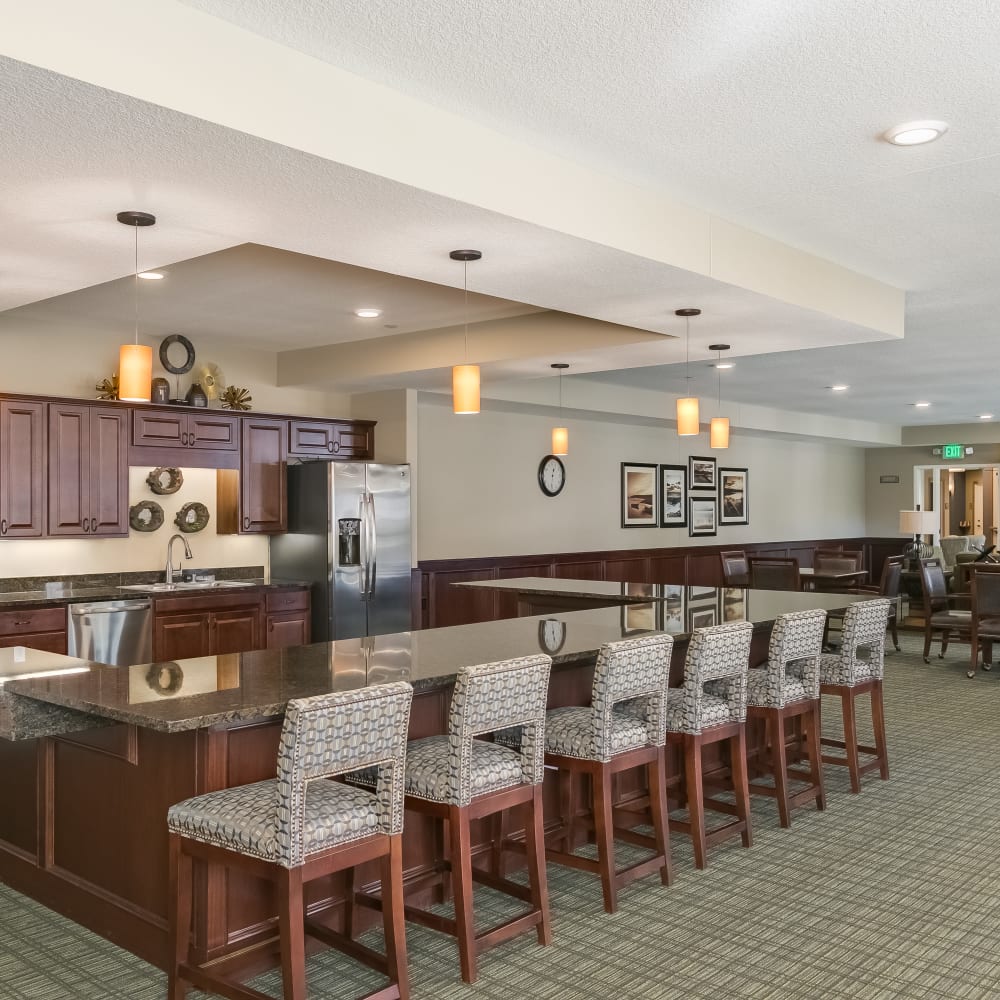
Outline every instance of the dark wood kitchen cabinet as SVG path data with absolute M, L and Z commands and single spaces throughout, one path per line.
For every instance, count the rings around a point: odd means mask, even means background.
M 0 612 L 0 647 L 24 646 L 43 651 L 65 654 L 67 650 L 67 610 L 63 607 L 49 607 L 45 608 L 19 608 Z
M 214 654 L 239 653 L 262 648 L 260 623 L 261 619 L 259 604 L 251 608 L 234 609 L 214 612 L 212 616 L 212 628 L 211 651 Z
M 176 660 L 209 655 L 211 643 L 210 633 L 211 625 L 211 614 L 206 612 L 157 614 L 154 618 L 153 635 L 153 658 L 158 661 Z
M 331 421 L 292 419 L 289 423 L 289 434 L 288 457 L 293 458 L 330 458 L 360 460 L 369 460 L 373 458 L 374 436 L 374 421 Z
M 217 533 L 271 534 L 287 531 L 287 497 L 286 474 L 288 421 L 282 419 L 245 417 L 241 420 L 241 439 L 239 470 L 219 470 L 217 494 Z
M 1 400 L 0 405 L 0 538 L 41 538 L 45 532 L 46 466 L 46 453 L 45 442 L 46 426 L 44 402 L 13 400 Z
M 132 430 L 130 442 L 130 464 L 148 464 L 199 467 L 236 467 L 240 444 L 239 417 L 207 409 L 178 407 L 174 410 L 136 408 L 132 414 Z
M 47 536 L 52 537 L 125 537 L 128 533 L 128 474 L 127 441 L 128 413 L 117 407 L 52 403 L 48 410 L 48 471 Z
M 267 649 L 280 649 L 309 644 L 311 640 L 311 630 L 310 593 L 307 589 L 283 590 L 267 592 L 265 599 L 265 643 Z
M 211 655 L 252 651 L 264 647 L 261 638 L 262 597 L 258 591 L 246 593 L 159 598 L 154 602 L 153 655 L 156 661 L 174 660 Z

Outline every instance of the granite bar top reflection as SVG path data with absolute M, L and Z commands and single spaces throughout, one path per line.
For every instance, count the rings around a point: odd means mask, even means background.
M 253 593 L 263 589 L 272 590 L 287 588 L 299 588 L 308 584 L 291 581 L 276 581 L 268 583 L 261 579 L 232 581 L 220 580 L 216 587 L 188 586 L 169 591 L 153 588 L 140 590 L 145 584 L 130 585 L 126 588 L 119 585 L 107 585 L 88 587 L 72 587 L 58 593 L 49 593 L 44 590 L 33 590 L 0 592 L 0 611 L 8 607 L 33 608 L 56 607 L 85 602 L 150 597 L 158 598 L 212 594 L 227 594 L 234 591 Z M 227 583 L 233 584 L 230 588 Z
M 273 650 L 122 667 L 88 664 L 84 673 L 11 681 L 7 686 L 8 694 L 163 732 L 175 732 L 281 716 L 289 699 L 401 680 L 410 681 L 418 692 L 450 686 L 458 670 L 467 665 L 544 652 L 558 665 L 590 662 L 603 643 L 660 629 L 685 639 L 692 629 L 724 621 L 747 620 L 764 627 L 782 612 L 812 608 L 838 609 L 865 597 L 846 595 L 744 590 L 693 588 L 705 592 L 697 599 L 682 599 L 489 622 Z
M 450 585 L 457 587 L 504 591 L 542 596 L 571 597 L 587 599 L 603 599 L 629 603 L 664 599 L 666 592 L 674 593 L 685 590 L 684 586 L 593 580 L 584 580 L 542 577 L 525 577 L 519 578 L 456 582 Z

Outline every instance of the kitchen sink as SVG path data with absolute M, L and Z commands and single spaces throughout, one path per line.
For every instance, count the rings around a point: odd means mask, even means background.
M 240 581 L 185 582 L 178 582 L 170 584 L 162 582 L 147 584 L 124 585 L 119 587 L 120 590 L 132 592 L 166 592 L 246 587 L 258 586 L 255 581 Z

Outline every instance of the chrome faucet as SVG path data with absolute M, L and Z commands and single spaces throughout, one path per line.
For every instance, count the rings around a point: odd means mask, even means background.
M 193 558 L 191 549 L 186 539 L 180 534 L 175 534 L 168 540 L 167 547 L 167 554 L 165 574 L 165 582 L 168 586 L 173 584 L 173 577 L 175 572 L 180 572 L 181 567 L 174 568 L 172 561 L 172 548 L 174 541 L 180 540 L 184 547 L 184 556 L 189 560 Z

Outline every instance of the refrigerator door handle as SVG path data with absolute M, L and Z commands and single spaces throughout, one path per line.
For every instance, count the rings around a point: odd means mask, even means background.
M 358 583 L 360 600 L 364 601 L 367 597 L 369 566 L 367 517 L 367 493 L 362 493 L 359 499 L 359 513 L 360 527 L 359 534 L 360 558 L 361 564 Z
M 369 522 L 371 534 L 369 550 L 369 565 L 368 596 L 373 598 L 375 590 L 377 571 L 377 526 L 374 494 L 369 491 L 367 495 L 370 509 Z

